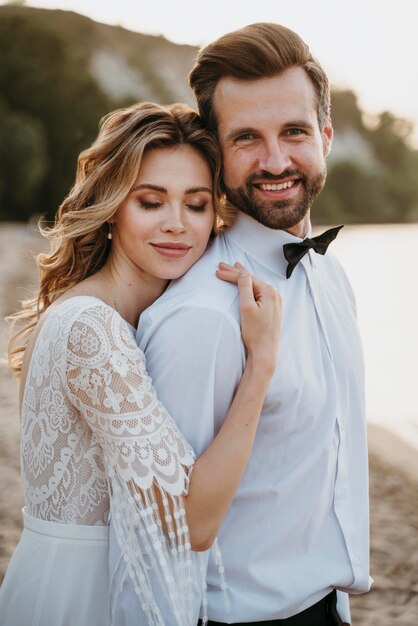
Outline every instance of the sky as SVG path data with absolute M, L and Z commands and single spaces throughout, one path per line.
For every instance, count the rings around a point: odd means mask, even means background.
M 415 126 L 414 143 L 418 148 L 418 0 L 412 0 L 272 0 L 123 0 L 27 0 L 27 6 L 71 10 L 86 15 L 100 22 L 119 25 L 138 32 L 164 36 L 174 42 L 203 45 L 225 33 L 253 22 L 267 21 L 284 24 L 299 33 L 328 72 L 333 86 L 352 89 L 357 93 L 361 107 L 372 115 L 388 110 L 413 122 Z

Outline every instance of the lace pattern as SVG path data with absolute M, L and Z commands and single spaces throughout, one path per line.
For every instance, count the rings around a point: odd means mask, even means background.
M 191 609 L 192 587 L 199 581 L 191 555 L 190 543 L 182 497 L 188 489 L 187 471 L 194 463 L 194 453 L 157 397 L 145 368 L 145 358 L 137 346 L 127 325 L 114 310 L 94 298 L 80 297 L 67 300 L 48 313 L 35 345 L 27 378 L 22 408 L 22 471 L 28 514 L 48 520 L 81 524 L 102 524 L 107 522 L 110 505 L 123 557 L 149 624 L 163 626 L 164 622 L 159 607 L 162 596 L 170 607 L 177 626 L 192 624 Z M 150 579 L 151 570 L 159 581 L 157 601 Z

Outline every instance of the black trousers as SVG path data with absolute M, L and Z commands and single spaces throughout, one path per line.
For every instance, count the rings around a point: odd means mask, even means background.
M 268 626 L 342 626 L 343 624 L 336 610 L 336 591 L 334 591 L 314 605 L 295 615 L 289 618 L 245 623 L 235 623 L 233 626 Z M 207 626 L 228 626 L 227 624 L 219 622 L 209 621 Z M 201 626 L 201 621 L 200 619 L 197 626 Z

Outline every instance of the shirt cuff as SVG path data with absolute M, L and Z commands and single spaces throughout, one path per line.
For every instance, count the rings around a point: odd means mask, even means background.
M 351 624 L 351 615 L 349 601 L 349 595 L 345 592 L 337 590 L 337 610 L 342 622 L 346 623 Z

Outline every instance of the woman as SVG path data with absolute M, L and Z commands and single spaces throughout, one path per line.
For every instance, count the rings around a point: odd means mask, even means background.
M 46 235 L 52 240 L 51 252 L 38 257 L 41 275 L 39 296 L 13 317 L 24 325 L 10 342 L 10 365 L 21 377 L 22 476 L 25 494 L 24 531 L 0 592 L 0 621 L 3 626 L 57 625 L 104 626 L 110 623 L 107 568 L 107 527 L 110 511 L 122 552 L 148 624 L 167 624 L 161 610 L 169 610 L 171 625 L 187 626 L 197 621 L 191 593 L 198 576 L 193 550 L 205 550 L 212 544 L 245 469 L 264 397 L 277 359 L 280 306 L 278 294 L 239 267 L 220 266 L 218 277 L 239 285 L 242 310 L 242 334 L 249 354 L 242 380 L 224 424 L 215 440 L 198 460 L 157 398 L 133 335 L 140 313 L 162 293 L 170 280 L 182 276 L 203 253 L 212 234 L 227 218 L 218 206 L 219 157 L 215 140 L 201 127 L 197 114 L 183 104 L 166 107 L 145 103 L 114 112 L 104 119 L 96 142 L 80 155 L 74 187 L 59 209 L 55 225 Z M 222 471 L 225 478 L 214 494 L 211 479 Z M 204 504 L 212 513 L 202 524 L 198 513 Z

